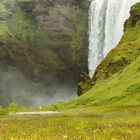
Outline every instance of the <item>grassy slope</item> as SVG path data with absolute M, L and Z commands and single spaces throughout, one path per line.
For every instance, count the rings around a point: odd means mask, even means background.
M 140 57 L 138 57 L 132 64 L 126 67 L 123 71 L 112 76 L 112 77 L 105 81 L 100 83 L 95 86 L 90 90 L 86 93 L 77 99 L 72 101 L 70 101 L 66 104 L 64 103 L 60 103 L 52 107 L 55 107 L 61 110 L 66 109 L 72 109 L 71 111 L 75 113 L 75 112 L 80 113 L 93 113 L 111 111 L 115 112 L 118 111 L 128 111 L 127 109 L 128 108 L 130 108 L 129 112 L 130 111 L 136 111 L 137 108 L 139 111 L 140 99 Z M 126 109 L 125 107 L 125 106 L 127 107 Z
M 53 108 L 60 109 L 64 110 L 71 109 L 72 112 L 86 113 L 111 111 L 115 112 L 119 110 L 120 111 L 139 111 L 140 99 L 140 45 L 140 21 L 138 17 L 136 18 L 135 19 L 134 15 L 140 12 L 135 11 L 135 9 L 140 10 L 139 8 L 137 8 L 140 4 L 138 4 L 134 6 L 136 7 L 132 7 L 133 13 L 133 18 L 132 16 L 126 23 L 125 32 L 123 37 L 118 46 L 110 52 L 103 62 L 101 63 L 97 69 L 96 74 L 96 84 L 93 88 L 77 99 L 70 101 L 67 103 L 60 103 L 50 107 Z M 109 77 L 105 77 L 106 71 L 108 76 Z M 136 19 L 138 21 L 133 21 Z M 70 112 L 70 110 L 67 111 Z
M 120 72 L 128 65 L 136 59 L 140 54 L 140 26 L 138 22 L 137 25 L 134 27 L 129 28 L 126 30 L 124 35 L 118 46 L 114 49 L 108 55 L 98 67 L 96 71 L 95 77 L 95 82 L 98 83 L 110 77 L 114 74 L 118 72 Z

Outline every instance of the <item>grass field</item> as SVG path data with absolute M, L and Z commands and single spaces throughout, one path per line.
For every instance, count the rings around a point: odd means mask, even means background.
M 0 116 L 0 140 L 139 140 L 140 138 L 140 117 L 133 114 L 129 115 L 109 115 L 105 116 L 100 114 L 101 115 L 95 116 L 48 116 L 44 115 L 24 116 Z

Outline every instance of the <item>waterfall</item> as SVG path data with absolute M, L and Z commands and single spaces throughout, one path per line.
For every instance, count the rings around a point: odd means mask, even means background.
M 88 58 L 89 66 L 88 65 L 89 71 L 89 76 L 92 78 L 95 72 L 96 68 L 99 64 L 114 47 L 116 47 L 120 40 L 123 34 L 123 27 L 125 20 L 129 17 L 129 13 L 131 6 L 137 2 L 140 2 L 140 0 L 93 0 L 91 3 L 89 13 L 89 54 Z

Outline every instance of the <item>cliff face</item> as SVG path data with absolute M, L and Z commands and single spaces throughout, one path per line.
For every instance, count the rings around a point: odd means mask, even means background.
M 95 74 L 93 78 L 91 79 L 89 84 L 86 83 L 88 82 L 83 82 L 79 83 L 79 89 L 83 89 L 82 91 L 80 90 L 80 95 L 92 88 L 96 84 L 104 82 L 117 73 L 121 73 L 124 69 L 134 61 L 136 60 L 136 59 L 140 54 L 140 4 L 138 3 L 131 8 L 130 14 L 130 18 L 125 22 L 124 29 L 124 34 L 120 42 L 117 47 L 110 52 L 107 56 L 100 64 L 97 68 Z
M 87 41 L 88 19 L 88 9 L 90 2 L 86 0 L 81 0 L 77 1 L 73 0 L 14 0 L 2 0 L 0 3 L 0 55 L 1 71 L 4 71 L 5 67 L 8 69 L 12 67 L 21 72 L 20 74 L 28 81 L 37 83 L 43 85 L 46 90 L 45 94 L 52 94 L 56 92 L 58 88 L 69 85 L 70 88 L 75 86 L 79 80 L 79 76 L 82 71 L 87 71 L 87 55 L 88 45 Z M 12 102 L 13 98 L 9 99 L 10 98 L 9 93 L 5 93 L 5 88 L 4 90 L 1 85 L 1 96 L 8 94 L 9 98 L 8 99 Z M 52 91 L 52 87 L 57 87 L 57 88 Z M 1 76 L 4 80 L 5 82 L 5 77 Z

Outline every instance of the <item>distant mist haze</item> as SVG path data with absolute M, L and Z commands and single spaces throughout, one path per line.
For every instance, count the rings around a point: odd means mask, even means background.
M 6 68 L 0 68 L 0 104 L 1 106 L 5 106 L 12 102 L 16 103 L 20 106 L 43 106 L 52 104 L 56 103 L 60 101 L 66 101 L 67 99 L 76 97 L 76 87 L 72 87 L 67 85 L 56 85 L 52 87 L 46 87 L 40 84 L 34 83 L 28 80 L 24 77 L 20 71 L 12 67 L 8 67 Z

